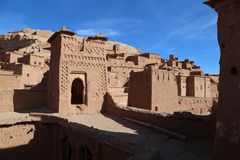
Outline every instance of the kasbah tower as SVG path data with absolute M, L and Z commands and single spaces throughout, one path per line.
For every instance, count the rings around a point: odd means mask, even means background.
M 240 0 L 210 0 L 205 2 L 205 3 L 214 8 L 218 15 L 218 41 L 221 53 L 220 62 L 220 75 L 219 94 L 219 98 L 217 118 L 215 141 L 215 150 L 214 152 L 216 160 L 222 160 L 229 159 L 236 160 L 240 158 L 240 68 L 239 64 L 240 58 Z

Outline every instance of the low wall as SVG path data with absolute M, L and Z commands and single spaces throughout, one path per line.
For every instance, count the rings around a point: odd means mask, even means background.
M 0 88 L 3 89 L 8 89 L 19 88 L 23 88 L 20 83 L 21 83 L 21 76 L 19 75 L 13 75 L 7 74 L 2 71 L 0 71 Z
M 0 159 L 9 160 L 21 159 L 42 160 L 54 160 L 56 155 L 56 141 L 55 137 L 57 133 L 56 127 L 55 129 L 53 125 L 44 124 L 37 122 L 17 122 L 17 123 L 9 125 L 10 124 L 4 125 L 0 125 Z
M 123 160 L 131 156 L 134 153 L 131 153 L 127 150 L 118 148 L 118 145 L 114 145 L 106 140 L 110 138 L 102 135 L 102 131 L 95 130 L 91 128 L 75 123 L 70 123 L 66 120 L 58 117 L 54 117 L 46 115 L 35 116 L 36 119 L 26 118 L 26 117 L 19 120 L 15 119 L 14 121 L 4 121 L 0 120 L 0 160 L 14 160 L 18 159 L 23 160 L 23 159 L 36 160 L 53 160 L 76 159 L 84 159 L 113 160 Z M 86 155 L 90 155 L 90 156 L 86 158 Z
M 176 113 L 172 115 L 167 114 L 163 114 L 146 110 L 136 108 L 132 107 L 126 107 L 116 106 L 116 105 L 113 101 L 111 95 L 107 94 L 105 95 L 105 99 L 104 106 L 102 112 L 113 114 L 122 117 L 126 117 L 138 120 L 144 122 L 159 126 L 185 135 L 187 136 L 191 136 L 205 138 L 213 138 L 214 133 L 215 129 L 215 119 L 213 115 L 204 116 L 198 115 L 194 115 L 190 113 Z
M 24 90 L 0 90 L 0 112 L 7 112 L 20 111 L 28 109 L 36 108 L 46 106 L 46 95 L 47 97 L 46 91 L 42 91 Z
M 182 112 L 182 111 L 187 112 L 191 112 L 193 114 L 201 115 L 205 115 L 211 113 L 212 108 L 214 104 L 212 98 L 203 98 L 185 97 L 178 97 L 178 104 L 177 111 Z

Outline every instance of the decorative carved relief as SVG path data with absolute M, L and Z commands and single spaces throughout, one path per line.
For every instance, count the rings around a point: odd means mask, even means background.
M 66 62 L 61 66 L 61 70 L 60 75 L 61 76 L 60 81 L 60 95 L 62 95 L 66 97 L 67 97 L 68 83 L 68 67 Z
M 83 43 L 79 41 L 74 37 L 64 35 L 63 38 L 63 43 L 62 48 L 63 46 L 64 54 L 63 59 L 60 60 L 61 65 L 60 72 L 60 95 L 67 98 L 69 89 L 68 87 L 70 82 L 68 78 L 69 74 L 80 74 L 83 72 L 81 71 L 70 71 L 68 67 L 73 67 L 92 68 L 96 68 L 96 70 L 100 71 L 99 73 L 100 83 L 96 85 L 98 86 L 94 93 L 96 97 L 103 97 L 107 89 L 106 74 L 106 69 L 105 48 L 105 43 L 100 41 L 83 41 Z M 87 81 L 87 91 L 89 91 L 90 87 L 90 83 L 91 82 Z
M 71 43 L 64 43 L 63 45 L 63 49 L 68 52 L 68 51 L 73 52 L 75 52 L 75 46 Z
M 80 67 L 85 67 L 98 68 L 96 69 L 100 70 L 100 82 L 99 87 L 96 93 L 96 95 L 97 97 L 104 96 L 105 93 L 107 89 L 106 80 L 106 69 L 105 64 L 93 63 L 78 61 L 79 62 L 71 61 L 63 61 L 62 63 L 61 72 L 60 77 L 61 75 L 60 82 L 60 94 L 65 97 L 67 97 L 68 85 L 69 81 L 68 80 L 68 73 L 73 74 L 78 74 L 83 72 L 81 71 L 74 71 L 68 72 L 68 66 L 73 67 L 75 66 Z M 89 82 L 87 82 L 87 87 L 89 87 Z M 89 92 L 89 88 L 88 89 Z

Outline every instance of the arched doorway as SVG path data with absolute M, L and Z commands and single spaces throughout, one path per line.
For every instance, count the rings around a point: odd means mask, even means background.
M 91 152 L 90 151 L 87 146 L 84 145 L 80 147 L 79 154 L 79 159 L 82 160 L 93 160 L 93 156 Z
M 75 79 L 72 83 L 71 92 L 71 104 L 83 104 L 84 102 L 84 88 L 83 81 L 80 79 L 79 78 Z
M 68 137 L 65 137 L 61 139 L 60 142 L 60 148 L 61 150 L 60 149 L 61 160 L 72 160 L 72 148 L 70 143 Z

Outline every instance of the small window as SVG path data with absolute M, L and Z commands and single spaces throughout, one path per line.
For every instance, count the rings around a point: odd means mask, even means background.
M 230 74 L 234 75 L 238 75 L 238 71 L 237 67 L 231 67 L 230 70 Z
M 29 77 L 29 73 L 27 73 L 27 77 Z
M 79 154 L 80 160 L 93 160 L 93 156 L 91 152 L 87 146 L 84 145 L 80 147 Z
M 158 111 L 158 107 L 155 107 L 155 111 Z

